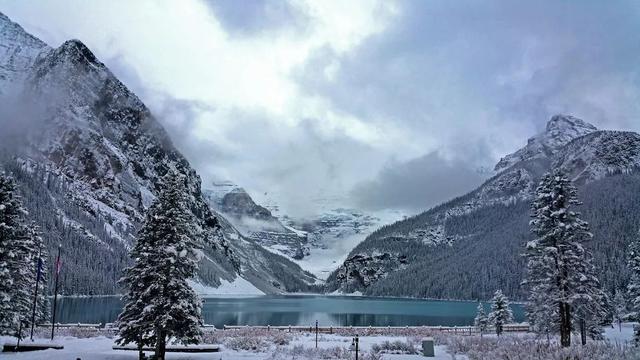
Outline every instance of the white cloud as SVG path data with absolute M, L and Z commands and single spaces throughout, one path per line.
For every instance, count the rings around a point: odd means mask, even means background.
M 640 130 L 640 101 L 637 70 L 640 47 L 630 34 L 640 31 L 637 2 L 619 1 L 616 7 L 601 3 L 544 1 L 525 3 L 505 0 L 477 1 L 291 0 L 286 2 L 215 0 L 116 0 L 104 1 L 60 0 L 20 1 L 0 0 L 0 10 L 54 47 L 71 37 L 81 39 L 128 85 L 133 88 L 166 125 L 178 146 L 205 178 L 227 178 L 237 182 L 258 198 L 278 193 L 276 200 L 296 211 L 305 211 L 312 198 L 339 196 L 368 181 L 381 193 L 395 180 L 392 169 L 411 177 L 410 167 L 432 167 L 414 170 L 413 176 L 432 179 L 440 164 L 465 165 L 466 169 L 487 165 L 525 143 L 554 112 L 565 112 L 579 116 L 601 127 Z M 415 209 L 408 184 L 397 197 Z M 424 192 L 424 198 L 448 192 L 434 188 Z M 439 161 L 422 161 L 436 150 Z M 357 193 L 360 203 L 368 203 L 361 192 Z
M 225 29 L 216 12 L 204 2 L 194 0 L 172 1 L 157 1 L 153 0 L 92 2 L 77 0 L 39 1 L 39 5 L 0 1 L 7 14 L 37 36 L 55 46 L 69 38 L 77 38 L 84 42 L 126 82 L 140 81 L 131 85 L 139 88 L 140 94 L 152 109 L 161 112 L 167 110 L 163 103 L 168 97 L 206 104 L 190 112 L 189 131 L 183 131 L 181 135 L 196 138 L 199 143 L 212 142 L 218 151 L 229 154 L 234 164 L 212 159 L 210 163 L 196 161 L 204 175 L 228 176 L 244 185 L 262 172 L 268 172 L 265 166 L 279 167 L 284 164 L 267 165 L 263 160 L 248 165 L 248 160 L 268 156 L 287 153 L 293 147 L 301 157 L 314 152 L 305 150 L 305 142 L 312 141 L 303 132 L 311 127 L 317 134 L 319 142 L 350 141 L 372 147 L 393 148 L 393 137 L 402 135 L 400 130 L 382 127 L 372 122 L 332 108 L 332 104 L 319 97 L 305 94 L 298 86 L 295 71 L 304 65 L 317 50 L 327 49 L 338 54 L 346 53 L 374 34 L 382 31 L 398 12 L 392 1 L 317 1 L 293 0 L 290 5 L 305 16 L 307 23 L 303 28 L 289 28 L 276 32 L 259 32 L 246 36 L 235 36 Z M 290 174 L 301 182 L 311 175 L 319 177 L 327 176 L 302 167 L 299 171 L 307 174 Z M 246 128 L 238 128 L 238 115 L 253 118 Z M 168 120 L 185 125 L 174 110 Z M 191 154 L 186 150 L 188 157 L 201 158 L 200 154 Z M 135 81 L 126 77 L 131 73 L 138 75 Z M 231 132 L 246 132 L 244 137 Z M 278 138 L 268 139 L 262 137 L 274 135 Z M 126 72 L 118 73 L 122 68 L 128 68 Z M 321 145 L 306 143 L 310 147 Z M 175 139 L 180 146 L 182 139 Z M 331 65 L 325 72 L 331 73 Z

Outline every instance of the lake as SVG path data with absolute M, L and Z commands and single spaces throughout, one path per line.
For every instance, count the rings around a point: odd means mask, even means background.
M 419 326 L 423 325 L 434 326 L 472 325 L 478 303 L 469 301 L 445 301 L 392 298 L 358 297 L 310 295 L 287 295 L 285 296 L 266 296 L 235 298 L 204 298 L 203 311 L 204 322 L 219 327 L 226 325 L 271 325 L 275 326 L 298 325 L 311 325 L 318 319 L 320 326 Z M 70 298 L 59 299 L 57 321 L 64 323 L 105 323 L 115 321 L 122 308 L 122 303 L 119 297 L 96 297 Z M 521 305 L 512 305 L 515 321 L 524 321 L 524 312 Z M 485 309 L 489 312 L 489 305 L 485 303 Z

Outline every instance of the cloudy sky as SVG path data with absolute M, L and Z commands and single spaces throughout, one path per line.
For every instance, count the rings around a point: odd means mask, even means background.
M 372 209 L 393 208 L 416 212 L 475 187 L 484 177 L 482 169 L 491 168 L 500 157 L 522 146 L 555 113 L 573 114 L 602 128 L 640 130 L 640 3 L 635 1 L 501 1 L 277 0 L 87 1 L 60 0 L 24 1 L 0 0 L 0 10 L 54 47 L 73 37 L 85 42 L 113 72 L 142 98 L 168 129 L 175 142 L 207 181 L 229 179 L 243 186 L 257 199 L 277 201 L 292 215 L 313 212 L 317 198 L 329 198 L 332 204 Z

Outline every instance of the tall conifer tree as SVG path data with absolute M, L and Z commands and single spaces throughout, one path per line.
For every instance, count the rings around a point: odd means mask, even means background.
M 591 327 L 592 333 L 602 319 L 607 298 L 602 290 L 588 251 L 584 248 L 584 243 L 592 237 L 587 223 L 580 218 L 578 213 L 572 211 L 572 207 L 579 204 L 577 190 L 560 170 L 556 170 L 544 175 L 536 191 L 536 196 L 532 206 L 534 220 L 531 221 L 532 231 L 537 235 L 536 239 L 527 243 L 525 256 L 527 257 L 527 277 L 524 283 L 529 289 L 530 293 L 529 311 L 534 320 L 552 319 L 560 333 L 562 346 L 570 346 L 572 326 L 572 322 L 578 320 L 584 333 L 586 327 Z
M 478 304 L 476 317 L 475 317 L 474 321 L 474 325 L 477 327 L 480 332 L 481 336 L 482 336 L 484 332 L 487 328 L 489 324 L 489 320 L 485 311 L 483 304 L 480 301 Z
M 31 324 L 34 301 L 38 252 L 38 246 L 42 247 L 42 241 L 34 225 L 28 225 L 26 220 L 27 212 L 23 206 L 13 179 L 0 173 L 0 334 L 21 335 L 16 332 L 21 328 L 26 330 Z M 38 299 L 42 303 L 46 301 L 46 285 L 41 279 Z M 36 321 L 45 321 L 47 313 L 36 307 Z
M 185 344 L 199 343 L 201 336 L 201 301 L 186 280 L 195 276 L 197 269 L 196 251 L 200 246 L 199 236 L 194 229 L 198 226 L 188 206 L 188 201 L 183 184 L 184 180 L 178 175 L 171 173 L 165 177 L 164 188 L 148 211 L 143 225 L 138 234 L 137 241 L 131 252 L 134 263 L 125 273 L 122 283 L 127 289 L 124 299 L 125 306 L 118 319 L 119 333 L 119 344 L 136 343 L 140 346 L 154 345 L 157 359 L 164 359 L 167 339 L 171 338 Z
M 504 325 L 512 321 L 513 321 L 513 315 L 508 298 L 503 294 L 501 290 L 497 290 L 494 294 L 492 299 L 491 312 L 488 317 L 489 323 L 495 327 L 496 334 L 499 336 L 502 334 Z
M 640 232 L 629 245 L 627 255 L 627 265 L 631 275 L 627 290 L 631 311 L 629 315 L 629 318 L 635 321 L 640 321 Z M 634 330 L 634 342 L 636 345 L 640 345 L 640 326 L 636 326 Z

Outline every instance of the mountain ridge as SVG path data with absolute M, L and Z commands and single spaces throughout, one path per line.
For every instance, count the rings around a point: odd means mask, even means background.
M 521 159 L 506 167 L 474 190 L 415 216 L 378 229 L 352 251 L 345 262 L 327 281 L 327 291 L 361 291 L 368 295 L 381 295 L 438 298 L 486 298 L 499 287 L 514 298 L 523 298 L 520 281 L 524 264 L 520 256 L 525 242 L 532 238 L 528 225 L 530 201 L 541 175 L 553 167 L 563 168 L 578 185 L 584 205 L 579 208 L 591 223 L 595 237 L 591 245 L 596 251 L 596 264 L 600 267 L 603 280 L 609 291 L 613 292 L 628 280 L 620 254 L 640 226 L 632 215 L 618 216 L 610 214 L 621 214 L 620 206 L 631 215 L 640 212 L 640 195 L 629 194 L 617 188 L 609 189 L 611 183 L 626 183 L 628 189 L 640 188 L 640 135 L 632 132 L 597 130 L 591 125 L 576 118 L 569 117 L 578 128 L 569 128 L 565 134 L 546 134 L 557 130 L 553 123 L 561 118 L 553 116 L 544 132 L 533 137 L 524 148 L 515 152 Z M 391 259 L 404 257 L 402 265 L 399 261 L 360 265 L 354 260 L 388 253 Z M 534 143 L 535 150 L 544 138 L 560 140 L 546 143 L 545 151 L 528 151 L 527 147 Z M 424 273 L 424 278 L 415 279 L 414 273 Z M 501 261 L 500 266 L 490 261 L 495 258 Z M 599 198 L 599 204 L 593 203 L 592 198 Z M 608 212 L 601 209 L 617 208 Z M 465 259 L 474 259 L 469 264 Z M 375 274 L 374 280 L 368 274 Z
M 183 175 L 190 202 L 190 207 L 198 221 L 192 225 L 204 230 L 205 242 L 198 280 L 204 286 L 215 287 L 240 277 L 247 279 L 257 288 L 266 293 L 277 293 L 306 290 L 316 279 L 285 258 L 271 253 L 243 235 L 220 214 L 210 209 L 201 192 L 201 179 L 185 157 L 175 148 L 168 134 L 141 100 L 132 92 L 79 40 L 68 40 L 56 48 L 51 48 L 2 15 L 0 23 L 0 94 L 20 95 L 22 99 L 28 99 L 25 104 L 17 103 L 15 115 L 31 105 L 40 108 L 33 119 L 21 119 L 34 122 L 24 135 L 24 145 L 14 153 L 3 155 L 2 168 L 15 176 L 26 200 L 32 219 L 42 226 L 46 244 L 52 249 L 62 242 L 67 255 L 72 258 L 62 279 L 62 289 L 65 294 L 108 294 L 117 292 L 116 283 L 127 263 L 126 253 L 144 216 L 145 209 L 152 203 L 160 189 L 162 176 L 171 170 Z

